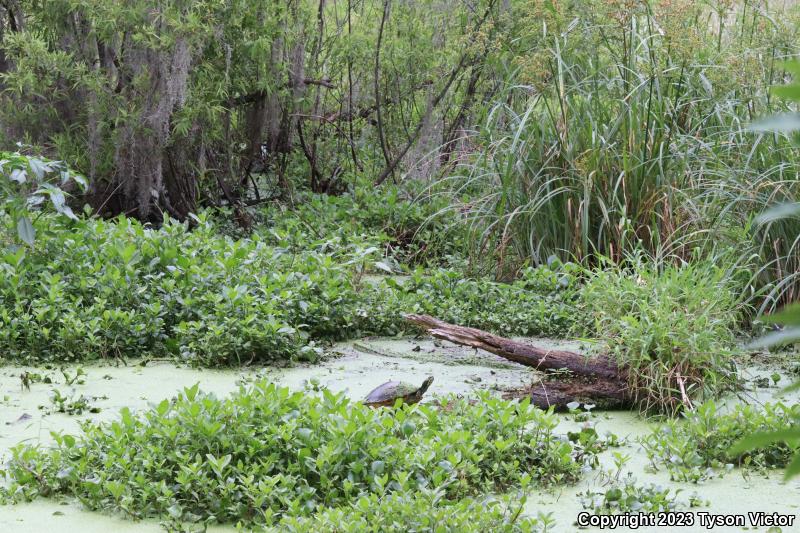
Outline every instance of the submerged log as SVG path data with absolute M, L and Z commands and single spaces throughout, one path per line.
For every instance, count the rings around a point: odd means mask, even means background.
M 533 385 L 528 389 L 511 393 L 512 397 L 529 396 L 533 403 L 539 407 L 546 408 L 551 406 L 561 409 L 573 401 L 589 401 L 605 408 L 619 408 L 632 406 L 634 402 L 628 386 L 628 369 L 621 368 L 609 357 L 601 355 L 591 357 L 571 351 L 543 348 L 502 337 L 478 329 L 451 324 L 427 315 L 407 314 L 404 318 L 422 328 L 434 337 L 462 345 L 484 350 L 514 362 L 544 371 L 555 371 L 567 369 L 572 376 L 560 381 L 549 380 Z
M 620 383 L 597 380 L 592 382 L 566 381 L 556 381 L 550 380 L 533 384 L 528 388 L 506 392 L 503 396 L 508 399 L 517 399 L 529 396 L 532 404 L 543 409 L 553 407 L 557 410 L 566 410 L 568 404 L 572 402 L 591 403 L 604 410 L 630 408 L 633 404 L 633 400 L 630 396 L 627 386 Z

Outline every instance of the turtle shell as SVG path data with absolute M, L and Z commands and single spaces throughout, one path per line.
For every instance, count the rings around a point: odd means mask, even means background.
M 364 401 L 365 405 L 376 406 L 392 406 L 398 398 L 402 398 L 405 403 L 414 403 L 418 402 L 422 395 L 428 387 L 432 378 L 424 383 L 422 388 L 405 382 L 397 381 L 389 381 L 380 385 L 370 392 Z

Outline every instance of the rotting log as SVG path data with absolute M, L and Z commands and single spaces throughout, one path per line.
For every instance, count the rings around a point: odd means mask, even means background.
M 584 354 L 563 350 L 544 348 L 498 336 L 479 329 L 451 324 L 427 315 L 405 314 L 404 318 L 425 330 L 434 337 L 461 345 L 484 350 L 514 362 L 543 371 L 554 371 L 569 370 L 568 377 L 557 380 L 544 380 L 525 389 L 507 394 L 512 397 L 530 396 L 533 404 L 543 408 L 552 406 L 562 410 L 569 403 L 574 401 L 591 402 L 608 409 L 630 407 L 634 402 L 629 390 L 627 369 L 621 368 L 610 358 L 604 355 L 588 357 Z
M 541 370 L 557 370 L 566 369 L 580 376 L 598 378 L 613 381 L 627 381 L 627 372 L 619 368 L 613 360 L 603 355 L 590 357 L 571 351 L 543 348 L 505 338 L 474 328 L 460 326 L 448 323 L 427 315 L 405 314 L 404 318 L 426 330 L 432 336 L 458 344 L 482 349 L 512 361 Z
M 516 399 L 529 396 L 532 404 L 543 409 L 553 407 L 557 410 L 565 410 L 570 402 L 590 403 L 595 404 L 599 409 L 607 410 L 629 408 L 633 405 L 633 401 L 625 384 L 598 380 L 583 382 L 571 380 L 567 381 L 548 380 L 535 383 L 526 388 L 506 392 L 503 396 L 508 399 Z

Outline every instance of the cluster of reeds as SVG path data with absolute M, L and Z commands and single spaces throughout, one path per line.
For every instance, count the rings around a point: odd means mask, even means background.
M 601 255 L 618 262 L 635 251 L 643 251 L 659 264 L 682 262 L 700 253 L 708 258 L 719 255 L 757 258 L 764 267 L 755 272 L 747 289 L 767 306 L 796 297 L 800 288 L 800 257 L 796 242 L 800 220 L 794 218 L 757 226 L 752 220 L 769 205 L 798 198 L 800 160 L 796 146 L 786 134 L 753 131 L 750 125 L 755 118 L 783 110 L 785 104 L 771 96 L 768 88 L 788 78 L 781 62 L 796 52 L 794 13 L 777 13 L 752 2 L 723 2 L 712 5 L 676 0 L 618 2 L 589 0 L 547 11 L 539 1 L 526 4 L 516 16 L 531 29 L 500 54 L 507 83 L 487 112 L 469 145 L 478 148 L 451 173 L 437 182 L 453 194 L 453 205 L 463 213 L 473 229 L 473 256 L 505 277 L 524 264 L 541 264 L 552 256 L 594 264 Z

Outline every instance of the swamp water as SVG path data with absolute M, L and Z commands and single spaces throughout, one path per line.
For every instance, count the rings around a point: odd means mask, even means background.
M 298 390 L 311 380 L 334 391 L 344 391 L 352 398 L 361 399 L 374 387 L 390 379 L 419 383 L 429 374 L 436 378 L 425 398 L 429 402 L 434 396 L 451 393 L 469 395 L 477 390 L 489 390 L 500 395 L 504 390 L 522 387 L 536 379 L 537 372 L 489 354 L 439 341 L 406 339 L 366 339 L 334 346 L 334 356 L 320 364 L 281 369 L 277 368 L 220 371 L 185 368 L 162 362 L 151 362 L 144 366 L 83 366 L 86 376 L 79 376 L 72 385 L 65 384 L 65 379 L 76 378 L 77 367 L 65 368 L 66 378 L 61 371 L 9 366 L 0 368 L 0 455 L 6 456 L 9 448 L 19 443 L 51 443 L 50 430 L 79 434 L 79 421 L 87 419 L 107 420 L 115 418 L 122 407 L 140 409 L 174 395 L 179 389 L 199 383 L 202 390 L 223 396 L 235 391 L 241 382 L 263 377 Z M 693 492 L 711 505 L 693 510 L 718 514 L 738 514 L 761 511 L 800 515 L 800 481 L 783 483 L 779 472 L 766 477 L 754 473 L 744 478 L 739 470 L 697 485 L 670 482 L 667 472 L 649 473 L 647 456 L 635 438 L 649 433 L 654 426 L 631 412 L 596 413 L 591 419 L 600 435 L 610 432 L 629 441 L 624 447 L 613 449 L 631 456 L 623 472 L 632 472 L 639 483 L 654 483 L 682 491 L 677 498 L 685 503 Z M 29 504 L 0 506 L 0 532 L 30 533 L 50 530 L 64 532 L 158 532 L 162 530 L 155 519 L 136 523 L 121 518 L 82 510 L 79 503 L 41 499 Z M 582 510 L 580 494 L 587 490 L 604 491 L 603 480 L 594 472 L 588 472 L 579 484 L 531 493 L 525 508 L 529 514 L 550 513 L 556 519 L 556 532 L 575 532 L 574 520 Z M 56 406 L 50 399 L 54 389 L 67 399 L 64 406 L 83 396 L 89 407 L 100 412 L 71 415 L 55 412 Z M 772 399 L 779 387 L 754 389 L 748 401 L 761 402 Z M 33 382 L 27 391 L 19 376 L 25 372 L 49 377 L 53 383 Z M 744 378 L 769 377 L 774 371 L 761 365 L 743 370 Z M 536 344 L 575 350 L 581 348 L 578 343 L 553 342 L 537 338 Z M 576 429 L 580 424 L 564 415 L 562 431 Z M 603 466 L 612 467 L 611 450 L 600 455 Z M 714 532 L 747 530 L 739 527 L 714 527 Z M 675 531 L 703 531 L 701 526 L 675 529 Z M 232 527 L 220 526 L 208 531 L 235 531 Z M 667 531 L 663 528 L 641 528 L 637 531 Z M 782 531 L 800 531 L 799 525 Z

